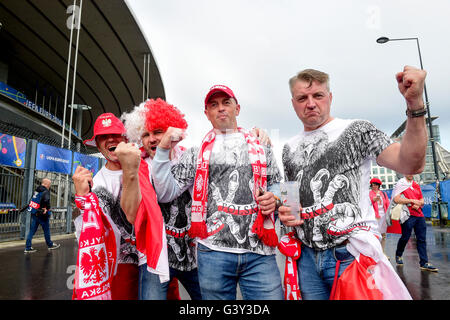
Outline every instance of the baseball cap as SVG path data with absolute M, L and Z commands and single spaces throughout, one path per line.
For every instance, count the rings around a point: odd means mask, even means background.
M 206 96 L 205 101 L 205 108 L 207 104 L 212 95 L 218 92 L 222 92 L 226 94 L 230 97 L 235 99 L 237 103 L 237 100 L 232 90 L 228 87 L 224 85 L 215 85 L 213 86 L 212 86 Z
M 114 134 L 121 134 L 123 135 L 127 132 L 123 124 L 114 114 L 110 113 L 104 113 L 99 116 L 96 120 L 94 126 L 94 133 L 92 138 L 82 142 L 86 145 L 92 146 L 96 146 L 95 138 L 99 135 Z
M 370 185 L 374 183 L 379 184 L 380 186 L 382 185 L 382 181 L 381 180 L 377 178 L 374 178 L 370 180 Z

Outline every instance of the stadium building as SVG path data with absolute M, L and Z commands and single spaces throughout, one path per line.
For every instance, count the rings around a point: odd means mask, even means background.
M 33 1 L 1 0 L 0 6 L 0 137 L 0 239 L 17 238 L 20 224 L 20 235 L 23 239 L 26 225 L 25 216 L 17 210 L 27 204 L 33 191 L 43 177 L 52 179 L 52 205 L 55 209 L 53 228 L 58 222 L 62 232 L 71 230 L 72 211 L 71 184 L 70 176 L 77 162 L 83 163 L 84 156 L 97 152 L 96 148 L 86 148 L 81 142 L 92 136 L 94 120 L 102 113 L 109 112 L 119 116 L 148 98 L 165 98 L 163 82 L 150 46 L 127 2 L 122 0 L 56 0 L 52 1 L 42 0 Z M 43 161 L 56 161 L 55 168 L 64 167 L 64 169 L 54 169 L 48 164 L 41 165 Z M 87 157 L 88 161 L 98 162 L 97 171 L 103 162 Z

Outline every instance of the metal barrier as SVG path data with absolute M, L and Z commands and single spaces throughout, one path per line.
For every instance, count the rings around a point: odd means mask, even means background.
M 27 229 L 25 224 L 27 220 L 26 217 L 30 213 L 26 210 L 20 212 L 20 209 L 8 209 L 6 213 L 0 213 L 0 241 L 8 241 L 26 239 L 25 229 Z M 74 232 L 73 221 L 70 221 L 68 228 L 67 217 L 67 208 L 52 208 L 50 218 L 50 229 L 51 235 L 64 234 Z M 37 232 L 35 233 L 34 237 L 39 237 L 44 235 L 42 228 L 38 228 Z

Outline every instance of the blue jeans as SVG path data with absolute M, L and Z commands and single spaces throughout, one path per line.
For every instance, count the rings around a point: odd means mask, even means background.
M 32 239 L 38 228 L 40 224 L 41 225 L 44 232 L 44 235 L 46 243 L 49 248 L 53 246 L 53 242 L 51 241 L 50 232 L 49 217 L 45 218 L 41 218 L 36 216 L 36 214 L 31 214 L 31 221 L 29 233 L 28 233 L 26 241 L 26 249 L 31 249 L 32 245 Z
M 147 264 L 143 264 L 139 266 L 139 279 L 138 288 L 139 286 L 138 299 L 141 300 L 167 300 L 167 294 L 168 286 L 170 281 L 165 282 L 161 284 L 159 275 L 153 273 L 147 272 Z
M 170 281 L 165 282 L 161 283 L 158 275 L 148 272 L 146 264 L 139 266 L 139 291 L 138 296 L 139 300 L 166 300 L 169 284 L 173 278 L 177 278 L 188 292 L 192 300 L 202 300 L 198 277 L 197 269 L 189 271 L 179 271 L 170 267 Z
M 401 224 L 402 234 L 398 242 L 396 251 L 396 255 L 401 257 L 408 242 L 410 238 L 413 228 L 415 233 L 417 243 L 417 249 L 419 256 L 420 262 L 420 266 L 422 266 L 428 262 L 426 247 L 426 225 L 425 218 L 423 217 L 410 216 L 408 220 Z
M 302 297 L 305 300 L 328 300 L 330 296 L 334 280 L 336 269 L 336 264 L 337 260 L 341 260 L 338 275 L 339 277 L 344 271 L 355 259 L 353 255 L 347 251 L 345 245 L 340 246 L 321 251 L 310 248 L 302 244 L 300 260 L 297 264 L 298 274 L 300 284 L 299 285 Z
M 270 255 L 266 256 L 253 253 L 245 253 L 239 254 L 217 251 L 211 249 L 199 243 L 197 250 L 198 274 L 202 297 L 206 300 L 236 300 L 237 286 L 238 283 L 244 300 L 283 300 L 283 292 L 280 273 L 277 264 L 275 255 Z

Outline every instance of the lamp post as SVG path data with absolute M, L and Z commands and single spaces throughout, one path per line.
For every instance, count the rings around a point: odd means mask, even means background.
M 430 137 L 429 138 L 431 145 L 433 162 L 436 184 L 437 194 L 438 198 L 437 205 L 439 216 L 440 221 L 440 225 L 443 226 L 444 222 L 442 217 L 440 204 L 441 200 L 439 184 L 439 175 L 436 156 L 435 146 L 435 142 L 432 127 L 430 110 L 425 81 L 424 86 L 425 102 L 427 113 L 428 121 L 427 119 L 428 124 Z M 416 42 L 419 55 L 420 66 L 423 71 L 423 66 L 420 48 L 419 41 L 418 37 L 412 38 L 404 38 L 392 39 L 385 37 L 381 37 L 376 40 L 377 43 L 382 44 L 392 41 L 415 40 Z

